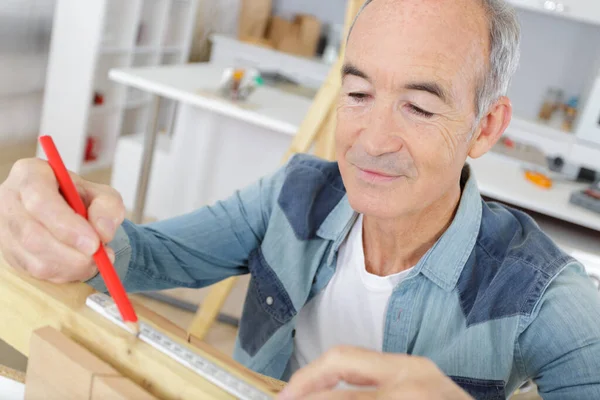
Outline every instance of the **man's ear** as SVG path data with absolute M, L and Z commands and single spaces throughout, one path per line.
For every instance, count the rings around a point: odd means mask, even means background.
M 512 105 L 508 97 L 503 96 L 494 104 L 488 113 L 481 120 L 472 140 L 468 155 L 474 159 L 480 157 L 489 151 L 496 143 L 500 138 L 510 123 L 512 116 Z

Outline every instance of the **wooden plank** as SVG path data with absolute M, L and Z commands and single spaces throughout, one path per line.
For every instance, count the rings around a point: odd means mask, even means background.
M 271 13 L 272 5 L 272 0 L 241 0 L 241 8 L 239 16 L 238 38 L 243 40 L 249 38 L 261 39 L 265 37 L 265 35 Z
M 11 380 L 21 383 L 25 383 L 25 375 L 23 372 L 14 370 L 5 366 L 1 365 L 0 366 L 0 377 L 4 377 Z
M 50 400 L 70 400 L 89 399 L 93 380 L 96 375 L 119 376 L 118 372 L 113 368 L 64 335 L 54 328 L 46 327 L 35 331 L 31 339 L 30 349 L 31 353 L 28 364 L 25 391 L 25 400 L 45 399 Z
M 342 59 L 338 59 L 331 69 L 325 82 L 318 92 L 310 108 L 306 117 L 301 124 L 297 133 L 294 138 L 290 147 L 284 157 L 284 162 L 294 154 L 308 152 L 327 117 L 332 105 L 336 103 L 340 91 Z
M 347 34 L 354 20 L 364 1 L 362 0 L 349 0 L 346 8 L 344 36 L 339 57 L 332 67 L 323 85 L 320 89 L 317 95 L 295 137 L 290 148 L 284 157 L 284 162 L 288 160 L 293 154 L 308 152 L 315 141 L 320 131 L 324 129 L 327 133 L 328 128 L 324 126 L 331 107 L 335 105 L 340 92 L 341 84 L 341 69 L 343 64 Z M 331 158 L 331 144 L 327 145 L 327 159 Z
M 107 377 L 102 376 L 94 378 L 90 399 L 91 400 L 156 400 L 156 397 L 153 396 L 144 391 L 129 380 L 121 376 L 115 376 Z
M 122 375 L 128 378 L 152 394 L 162 399 L 191 399 L 204 398 L 229 399 L 233 397 L 175 361 L 147 344 L 137 340 L 133 341 L 131 335 L 85 306 L 85 299 L 95 291 L 85 284 L 56 285 L 39 281 L 11 269 L 0 257 L 0 318 L 0 337 L 20 352 L 26 355 L 30 354 L 29 338 L 36 329 L 47 326 L 56 328 L 113 367 Z M 243 366 L 229 371 L 251 384 L 264 390 L 269 390 L 262 380 L 257 379 L 253 374 L 245 374 Z M 215 356 L 196 349 L 195 351 L 211 361 L 229 369 L 233 360 L 215 358 Z M 147 317 L 148 311 L 139 309 L 138 314 L 142 320 L 152 324 Z M 176 341 L 193 349 L 186 341 L 169 334 Z
M 188 337 L 193 336 L 203 341 L 210 328 L 216 319 L 228 296 L 236 282 L 236 278 L 234 277 L 225 280 L 216 284 L 212 285 L 210 291 L 201 305 L 198 310 L 188 329 Z
M 337 120 L 336 107 L 334 106 L 330 111 L 326 119 L 317 136 L 315 147 L 315 155 L 329 161 L 335 161 L 336 157 L 335 150 L 335 132 Z

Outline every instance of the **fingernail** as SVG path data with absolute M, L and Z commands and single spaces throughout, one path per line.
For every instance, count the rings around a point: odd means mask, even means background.
M 95 240 L 89 237 L 85 236 L 79 236 L 79 237 L 76 244 L 77 248 L 84 254 L 90 256 L 94 254 L 97 251 L 98 245 Z
M 107 218 L 99 218 L 97 221 L 97 227 L 101 234 L 107 237 L 112 237 L 114 234 L 115 229 L 115 225 L 114 222 Z

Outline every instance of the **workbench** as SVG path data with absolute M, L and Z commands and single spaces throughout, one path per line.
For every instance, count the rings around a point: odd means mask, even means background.
M 34 391 L 30 399 L 46 398 L 58 400 L 88 398 L 95 399 L 90 381 L 111 379 L 129 387 L 127 393 L 142 391 L 162 400 L 210 398 L 229 399 L 233 397 L 200 375 L 155 348 L 140 340 L 86 306 L 86 299 L 96 291 L 84 282 L 59 285 L 37 280 L 8 266 L 0 254 L 0 338 L 28 358 L 26 391 Z M 281 388 L 281 383 L 257 374 L 186 333 L 184 329 L 159 316 L 137 302 L 132 302 L 141 321 L 167 336 L 177 345 L 182 346 L 248 384 L 270 394 Z M 37 395 L 45 390 L 49 393 L 53 390 L 68 393 L 71 397 L 58 396 L 41 397 Z

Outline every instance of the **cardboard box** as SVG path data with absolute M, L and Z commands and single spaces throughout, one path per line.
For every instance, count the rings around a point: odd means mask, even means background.
M 283 22 L 273 20 L 280 26 L 273 25 L 271 31 L 271 35 L 275 36 L 276 42 L 275 47 L 281 51 L 307 57 L 314 57 L 321 34 L 321 24 L 319 20 L 313 16 L 309 15 L 297 15 L 292 23 L 288 23 L 287 27 Z M 281 36 L 281 39 L 276 39 Z
M 238 38 L 242 40 L 249 38 L 261 39 L 264 38 L 272 9 L 272 0 L 241 0 L 241 6 L 238 29 Z
M 274 48 L 278 48 L 281 43 L 291 30 L 292 26 L 292 22 L 288 20 L 278 16 L 272 16 L 270 19 L 267 35 L 268 40 Z

